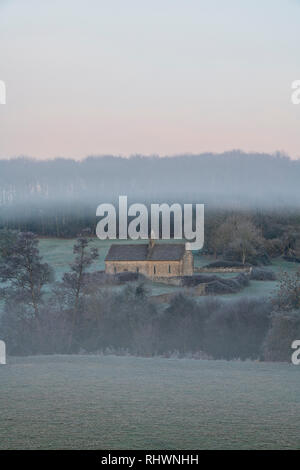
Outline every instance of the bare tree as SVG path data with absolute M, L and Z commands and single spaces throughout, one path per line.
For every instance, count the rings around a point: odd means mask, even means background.
M 42 300 L 43 291 L 42 290 L 45 285 L 53 280 L 53 273 L 51 267 L 46 263 L 42 263 L 42 258 L 39 253 L 38 245 L 39 241 L 36 235 L 30 232 L 20 232 L 17 236 L 12 248 L 5 252 L 0 265 L 0 281 L 9 284 L 5 291 L 6 298 L 11 300 L 14 299 L 20 303 L 25 303 L 31 307 L 36 318 L 39 318 L 39 306 Z
M 93 241 L 93 239 L 89 238 L 90 233 L 90 229 L 84 229 L 79 235 L 73 249 L 75 256 L 74 262 L 71 265 L 71 272 L 66 273 L 63 275 L 62 282 L 59 287 L 62 292 L 64 293 L 71 311 L 71 327 L 69 345 L 71 347 L 74 331 L 79 314 L 80 306 L 80 302 L 83 294 L 84 282 L 84 275 L 86 271 L 99 256 L 97 249 L 89 246 Z
M 217 229 L 215 236 L 216 240 L 215 243 L 219 250 L 227 257 L 236 259 L 245 264 L 249 257 L 253 257 L 258 254 L 259 251 L 263 244 L 263 239 L 260 232 L 251 219 L 252 218 L 242 215 L 235 215 L 227 218 L 223 224 Z

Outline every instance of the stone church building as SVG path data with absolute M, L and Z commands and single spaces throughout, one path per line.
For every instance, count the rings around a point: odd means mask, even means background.
M 105 273 L 114 274 L 126 271 L 131 272 L 138 272 L 150 278 L 154 278 L 180 276 L 193 274 L 193 256 L 191 251 L 186 250 L 185 244 L 167 243 L 157 243 L 151 238 L 149 243 L 141 244 L 112 244 L 105 259 Z

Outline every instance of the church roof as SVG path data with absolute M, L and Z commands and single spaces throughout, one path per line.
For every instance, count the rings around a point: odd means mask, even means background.
M 149 248 L 149 244 L 122 244 L 112 244 L 104 261 L 177 261 L 181 260 L 185 252 L 185 244 L 177 244 L 173 243 L 171 244 L 163 243 L 159 244 L 155 243 L 153 247 Z

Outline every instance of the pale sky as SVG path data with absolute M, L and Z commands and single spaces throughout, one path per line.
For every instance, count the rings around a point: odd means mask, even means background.
M 183 153 L 220 152 L 232 149 L 265 152 L 283 151 L 294 157 L 300 157 L 300 106 L 291 104 L 291 83 L 300 78 L 300 0 L 37 0 L 0 0 L 0 79 L 5 81 L 7 89 L 7 105 L 0 105 L 0 158 L 27 155 L 42 158 L 61 156 L 79 158 L 94 154 L 116 154 L 125 156 L 138 153 L 167 155 Z

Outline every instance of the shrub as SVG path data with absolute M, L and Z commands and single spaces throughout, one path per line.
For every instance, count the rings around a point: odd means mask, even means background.
M 204 343 L 204 351 L 216 359 L 243 359 L 256 359 L 261 357 L 263 343 L 269 326 L 270 320 L 271 304 L 262 300 L 256 300 L 244 298 L 237 301 L 223 302 L 221 305 L 208 319 L 205 326 Z
M 298 258 L 294 256 L 285 256 L 282 258 L 286 261 L 296 263 L 300 263 L 300 258 Z
M 280 311 L 285 311 L 300 310 L 300 269 L 295 273 L 291 274 L 284 272 L 279 279 L 279 283 L 277 291 L 273 299 L 275 310 Z
M 200 284 L 203 284 L 218 280 L 218 276 L 214 275 L 199 274 L 195 274 L 191 276 L 183 276 L 181 280 L 181 285 L 184 287 L 194 287 Z
M 259 268 L 253 268 L 250 274 L 250 280 L 265 281 L 275 281 L 277 278 L 276 273 L 273 271 L 265 269 Z
M 263 356 L 266 361 L 281 361 L 290 362 L 292 353 L 291 345 L 294 340 L 300 339 L 300 311 L 292 311 L 290 312 L 277 312 L 272 318 L 271 327 L 266 338 L 263 349 Z
M 236 293 L 240 291 L 249 284 L 249 279 L 247 275 L 243 273 L 241 273 L 234 278 L 228 279 L 218 277 L 211 282 L 208 283 L 206 287 L 206 293 L 211 294 L 225 294 Z
M 159 342 L 159 353 L 168 353 L 176 351 L 183 354 L 202 351 L 204 342 L 204 325 L 207 318 L 220 306 L 220 302 L 216 299 L 210 298 L 203 299 L 203 302 L 198 303 L 192 298 L 187 297 L 181 294 L 177 294 L 172 300 L 169 306 L 164 311 L 160 318 L 158 326 Z

